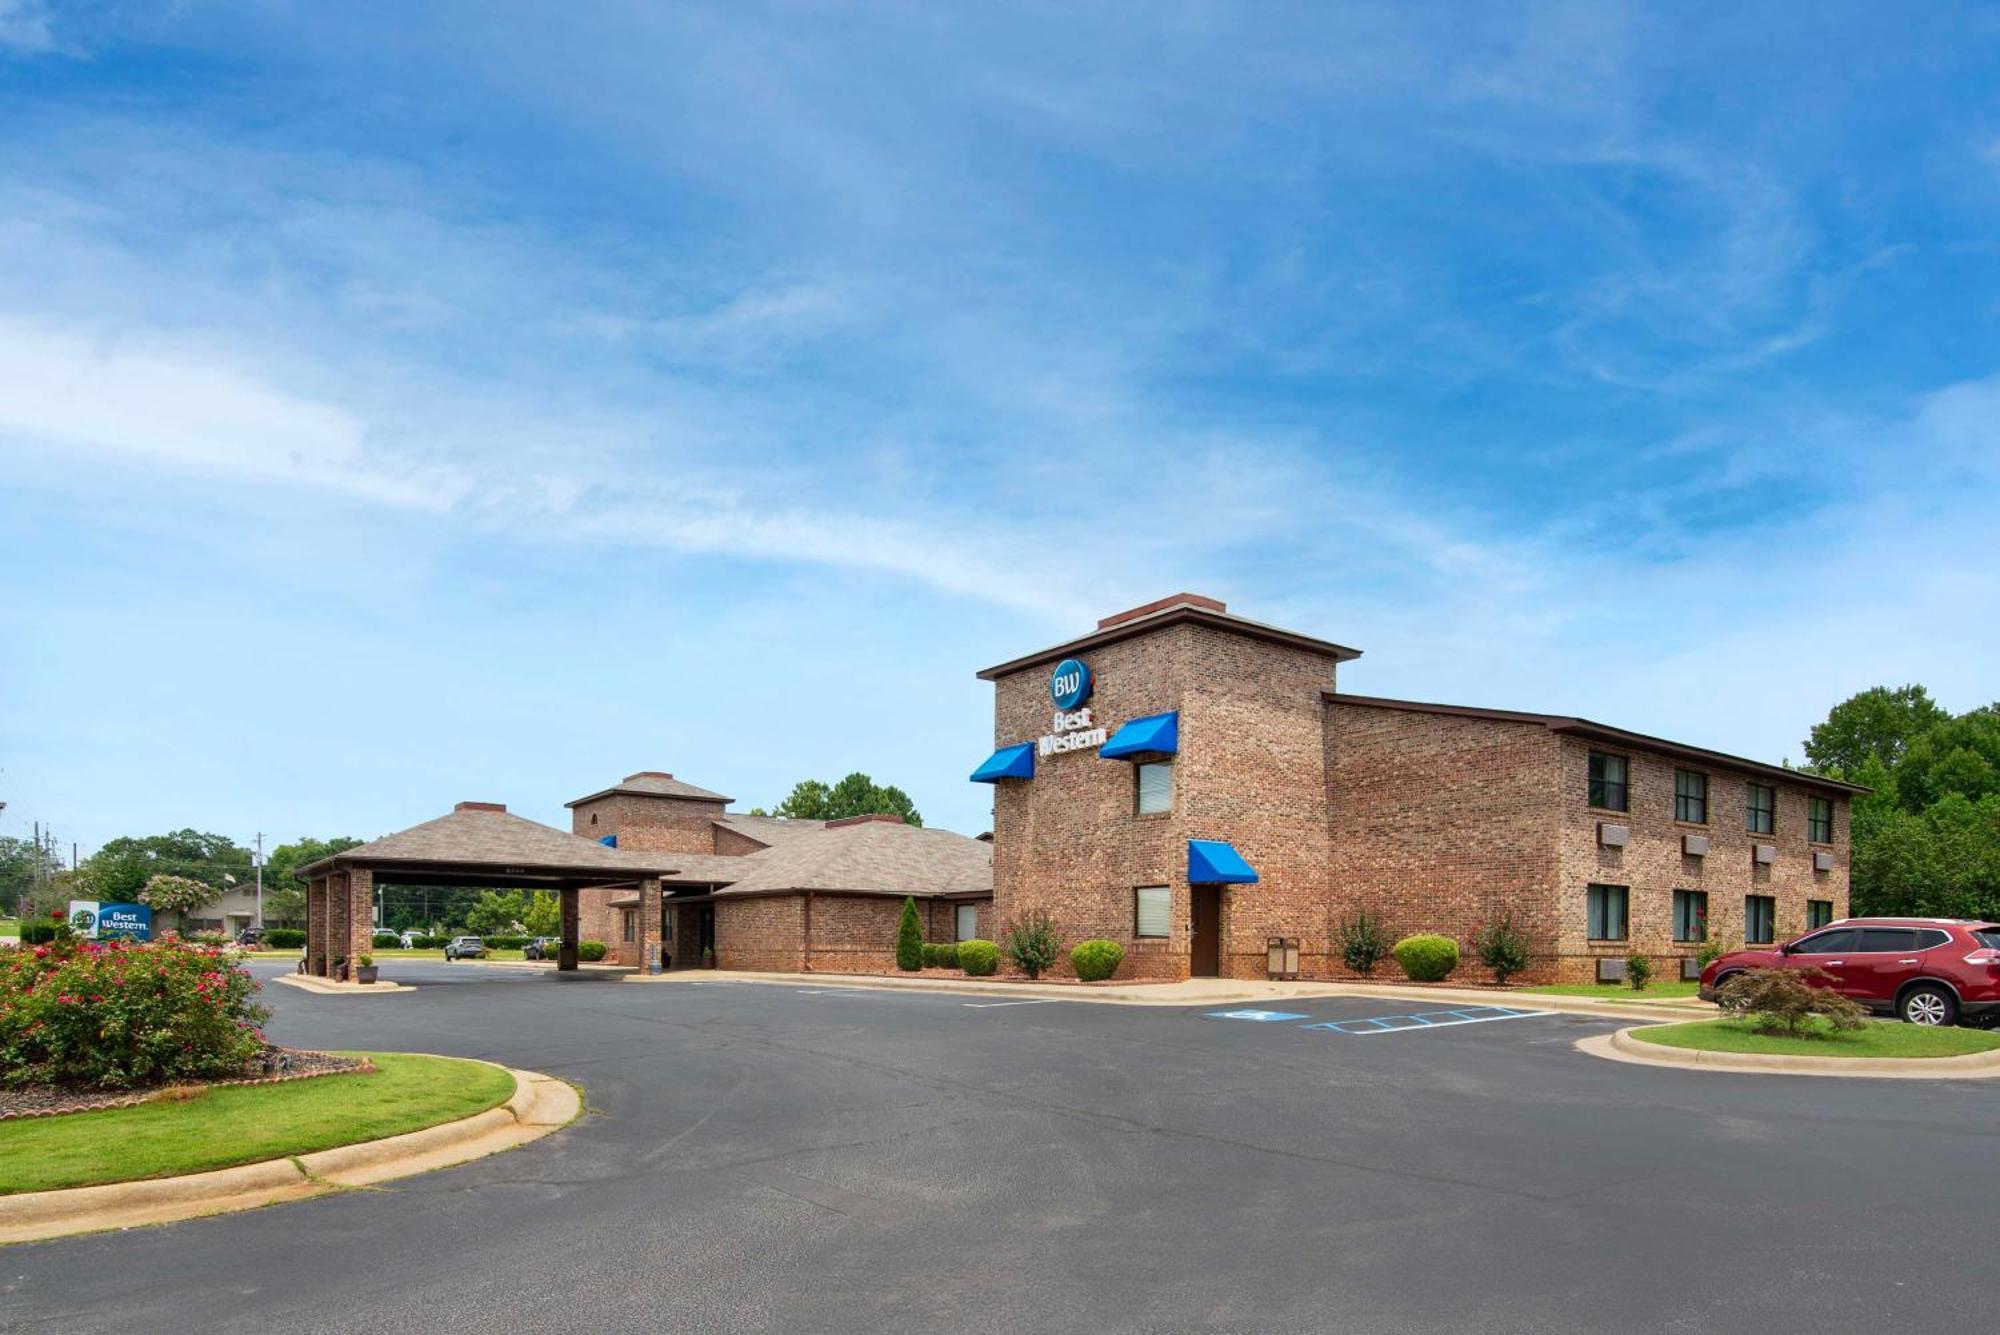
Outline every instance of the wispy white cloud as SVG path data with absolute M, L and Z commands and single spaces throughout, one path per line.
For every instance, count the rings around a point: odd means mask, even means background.
M 44 0 L 0 0 L 0 50 L 11 48 L 18 52 L 37 53 L 55 50 L 56 44 L 51 28 L 49 10 Z

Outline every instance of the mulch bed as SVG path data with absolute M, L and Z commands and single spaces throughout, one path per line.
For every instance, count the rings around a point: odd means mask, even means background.
M 240 1075 L 116 1090 L 66 1088 L 50 1086 L 0 1087 L 0 1121 L 18 1118 L 52 1116 L 66 1113 L 132 1106 L 154 1099 L 169 1089 L 201 1089 L 268 1084 L 333 1075 L 375 1071 L 369 1060 L 317 1051 L 269 1046 L 260 1060 Z

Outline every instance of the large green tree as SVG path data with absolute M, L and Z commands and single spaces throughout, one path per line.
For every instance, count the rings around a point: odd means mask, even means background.
M 152 877 L 164 875 L 204 882 L 220 894 L 234 884 L 247 883 L 252 876 L 252 853 L 225 836 L 185 828 L 168 834 L 138 837 L 124 836 L 107 842 L 81 864 L 79 882 L 94 898 L 108 902 L 133 902 Z
M 1900 762 L 1911 743 L 1926 730 L 1951 718 L 1950 713 L 1935 703 L 1922 685 L 1907 685 L 1897 688 L 1877 687 L 1862 691 L 1832 708 L 1825 722 L 1814 726 L 1804 745 L 1808 767 L 1822 773 L 1853 773 L 1872 755 L 1892 768 Z
M 1834 707 L 1826 723 L 1815 728 L 1806 748 L 1814 767 L 1872 789 L 1853 802 L 1851 833 L 1851 898 L 1854 913 L 2000 917 L 2000 708 L 1988 706 L 1955 716 L 1935 705 L 1921 686 L 1872 688 Z
M 48 884 L 64 870 L 61 859 L 45 846 L 38 846 L 34 840 L 0 836 L 0 916 L 15 914 L 31 891 L 37 887 Z
M 305 837 L 274 847 L 267 857 L 264 872 L 264 916 L 266 922 L 293 925 L 303 924 L 305 917 L 307 884 L 296 870 L 331 855 L 361 845 L 362 840 L 344 836 L 327 839 Z
M 894 814 L 910 825 L 922 826 L 922 818 L 908 795 L 901 788 L 891 785 L 878 785 L 867 773 L 853 772 L 831 785 L 813 778 L 799 782 L 784 801 L 770 813 L 791 819 L 828 820 L 875 814 Z M 752 814 L 766 814 L 759 808 Z

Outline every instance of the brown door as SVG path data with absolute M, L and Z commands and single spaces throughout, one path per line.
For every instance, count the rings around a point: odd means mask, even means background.
M 1191 919 L 1190 972 L 1195 977 L 1219 977 L 1221 910 L 1221 888 L 1217 886 L 1192 886 L 1191 891 Z

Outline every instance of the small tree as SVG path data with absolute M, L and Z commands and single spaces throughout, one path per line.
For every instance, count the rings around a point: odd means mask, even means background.
M 1626 957 L 1627 983 L 1633 991 L 1642 990 L 1650 983 L 1653 971 L 1651 961 L 1647 956 L 1635 952 Z
M 530 894 L 522 920 L 526 932 L 532 936 L 557 936 L 560 931 L 560 900 L 556 892 L 536 890 Z
M 1824 970 L 1816 968 L 1796 969 L 1752 969 L 1731 978 L 1718 992 L 1718 1005 L 1727 1014 L 1749 1018 L 1758 1033 L 1813 1036 L 1816 1031 L 1806 1027 L 1807 1020 L 1815 1015 L 1825 1020 L 1832 1030 L 1858 1030 L 1866 1023 L 1867 1011 L 1857 1003 L 1833 989 L 1837 980 Z
M 1481 962 L 1492 971 L 1496 983 L 1504 984 L 1511 975 L 1525 971 L 1529 962 L 1528 938 L 1515 926 L 1510 914 L 1503 912 L 1495 920 L 1479 929 L 1473 939 L 1474 950 Z
M 1391 943 L 1379 920 L 1363 909 L 1350 918 L 1344 918 L 1336 925 L 1335 936 L 1343 961 L 1350 970 L 1364 976 L 1370 975 L 1377 964 L 1391 952 Z
M 489 891 L 481 892 L 476 902 L 466 915 L 466 926 L 474 933 L 480 935 L 498 935 L 510 933 L 518 926 L 528 907 L 525 895 L 518 891 Z
M 1038 910 L 1016 920 L 1006 928 L 1001 945 L 1003 951 L 1013 963 L 1032 979 L 1037 979 L 1045 971 L 1053 967 L 1060 956 L 1061 944 L 1059 935 L 1050 919 Z
M 898 968 L 904 971 L 916 971 L 922 969 L 924 962 L 924 945 L 918 911 L 913 897 L 906 897 L 901 913 L 896 944 L 896 956 Z
M 191 878 L 173 875 L 160 874 L 151 876 L 139 893 L 139 900 L 157 911 L 174 913 L 184 936 L 186 919 L 195 911 L 215 901 L 219 893 L 214 886 Z

